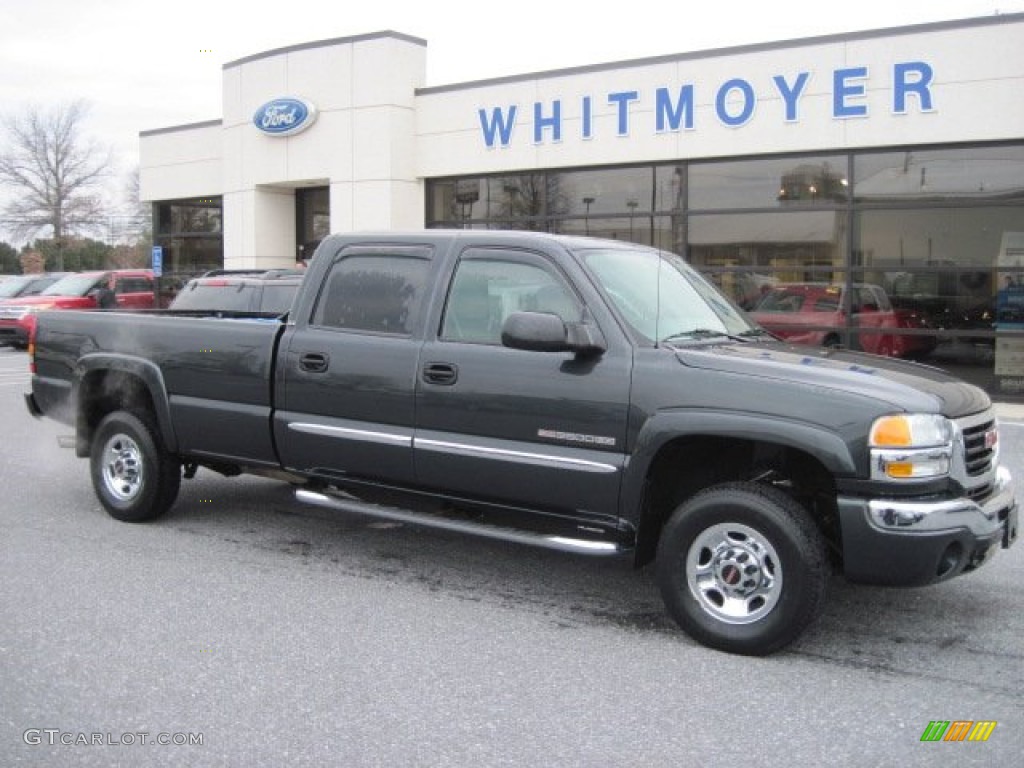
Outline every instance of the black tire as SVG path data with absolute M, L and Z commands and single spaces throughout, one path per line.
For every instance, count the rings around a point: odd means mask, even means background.
M 695 640 L 712 648 L 744 655 L 767 655 L 794 641 L 817 617 L 823 605 L 828 575 L 828 563 L 824 539 L 803 506 L 778 489 L 746 482 L 722 484 L 705 490 L 679 505 L 665 525 L 658 544 L 656 575 L 669 614 Z
M 155 430 L 139 416 L 123 411 L 109 413 L 101 422 L 94 433 L 90 453 L 90 469 L 94 490 L 101 504 L 112 517 L 125 522 L 140 522 L 153 519 L 165 513 L 173 504 L 178 494 L 181 478 L 181 463 L 168 453 L 155 435 Z

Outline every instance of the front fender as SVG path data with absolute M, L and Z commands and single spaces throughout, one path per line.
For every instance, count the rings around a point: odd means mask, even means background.
M 652 464 L 665 446 L 678 439 L 703 437 L 731 439 L 771 444 L 795 449 L 815 457 L 833 477 L 856 476 L 857 465 L 849 445 L 839 434 L 821 426 L 791 419 L 748 412 L 680 408 L 660 411 L 646 421 L 640 431 L 625 471 L 620 508 L 625 519 L 638 521 L 647 479 Z

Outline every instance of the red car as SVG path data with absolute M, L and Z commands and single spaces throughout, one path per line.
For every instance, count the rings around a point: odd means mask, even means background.
M 777 285 L 768 289 L 750 314 L 757 323 L 777 336 L 792 343 L 831 347 L 841 346 L 847 322 L 843 286 L 825 283 L 794 283 Z M 902 329 L 927 329 L 929 325 L 924 318 L 911 311 L 894 309 L 882 286 L 867 284 L 855 284 L 849 306 L 856 345 L 863 351 L 884 356 L 917 357 L 925 355 L 934 349 L 937 339 L 931 335 L 900 335 L 886 331 Z
M 44 310 L 97 309 L 99 294 L 113 280 L 113 289 L 116 308 L 133 309 L 153 308 L 154 304 L 154 286 L 152 270 L 109 270 L 71 274 L 54 283 L 37 295 L 4 301 L 0 308 L 0 344 L 8 344 L 22 347 L 26 346 L 37 313 Z

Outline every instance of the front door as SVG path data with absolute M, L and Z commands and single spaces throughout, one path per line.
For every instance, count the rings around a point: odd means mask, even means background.
M 428 333 L 420 364 L 417 395 L 416 474 L 420 484 L 453 492 L 464 497 L 576 517 L 615 518 L 624 456 L 631 362 L 629 349 L 620 346 L 600 356 L 580 357 L 573 354 L 514 350 L 500 344 L 503 320 L 514 311 L 549 312 L 573 323 L 583 318 L 583 303 L 565 275 L 542 254 L 496 248 L 474 248 L 460 255 L 451 281 L 443 316 L 435 333 Z

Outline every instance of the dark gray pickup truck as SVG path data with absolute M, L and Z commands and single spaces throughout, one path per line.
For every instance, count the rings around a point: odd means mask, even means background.
M 173 505 L 181 481 L 202 466 L 227 474 L 256 473 L 291 481 L 305 503 L 590 555 L 630 554 L 639 565 L 652 561 L 668 611 L 689 634 L 708 646 L 743 654 L 768 654 L 795 639 L 820 611 L 830 570 L 837 568 L 854 582 L 918 586 L 972 571 L 1016 539 L 1018 514 L 1010 474 L 1000 465 L 997 423 L 986 393 L 930 367 L 843 351 L 789 347 L 755 326 L 708 282 L 672 254 L 625 243 L 520 232 L 429 231 L 333 236 L 321 244 L 289 314 L 280 319 L 177 312 L 40 314 L 30 356 L 34 372 L 28 409 L 74 426 L 77 455 L 89 458 L 95 492 L 111 516 L 131 522 L 155 518 Z

